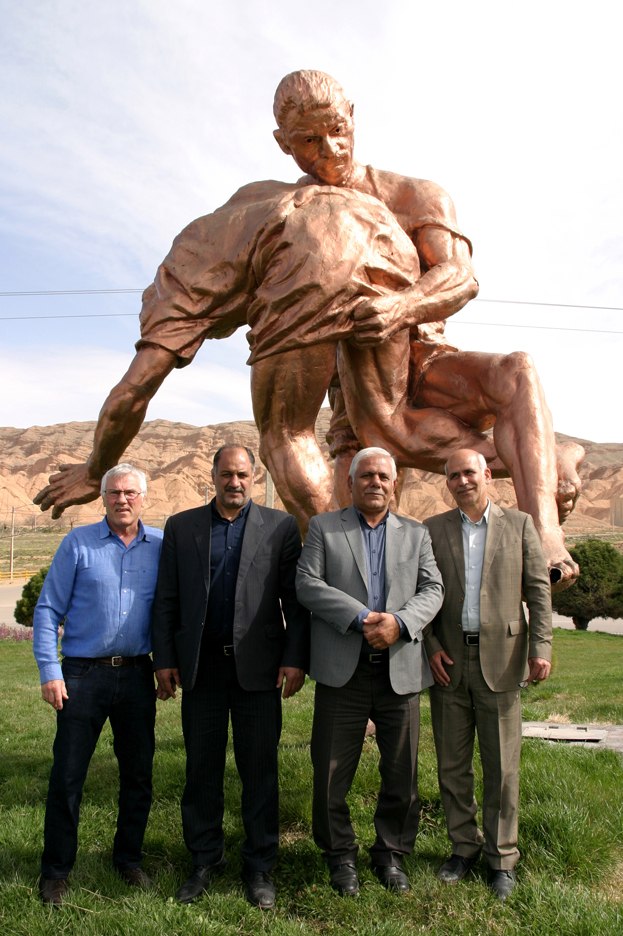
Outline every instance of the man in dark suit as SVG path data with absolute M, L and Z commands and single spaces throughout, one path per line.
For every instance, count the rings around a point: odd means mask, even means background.
M 284 512 L 258 506 L 251 501 L 254 465 L 252 451 L 232 443 L 216 451 L 212 475 L 217 495 L 208 506 L 185 511 L 170 518 L 166 524 L 154 611 L 154 662 L 161 700 L 175 695 L 176 686 L 182 687 L 182 724 L 187 757 L 186 784 L 181 806 L 185 842 L 193 857 L 194 872 L 177 893 L 178 901 L 189 904 L 205 890 L 212 879 L 225 865 L 223 828 L 225 759 L 230 711 L 236 764 L 242 781 L 242 818 L 247 838 L 242 846 L 243 876 L 250 902 L 265 909 L 274 905 L 276 891 L 269 877 L 278 851 L 278 774 L 277 751 L 281 728 L 281 699 L 294 695 L 303 685 L 308 656 L 309 616 L 295 596 L 295 571 L 302 544 L 295 519 Z
M 501 508 L 490 501 L 486 492 L 492 476 L 482 455 L 472 450 L 455 451 L 446 464 L 447 485 L 458 508 L 425 520 L 446 589 L 443 606 L 426 635 L 425 644 L 436 685 L 430 691 L 432 723 L 437 753 L 439 784 L 453 855 L 442 866 L 438 875 L 444 883 L 455 884 L 467 875 L 482 849 L 489 865 L 491 888 L 500 899 L 506 899 L 515 886 L 515 866 L 520 856 L 517 846 L 521 715 L 520 686 L 549 677 L 552 637 L 551 593 L 547 563 L 531 516 L 520 511 Z M 477 728 L 483 775 L 483 832 L 478 828 L 474 795 L 473 746 Z M 529 609 L 529 628 L 523 611 L 522 596 Z
M 349 481 L 353 506 L 312 518 L 298 568 L 296 583 L 299 601 L 312 611 L 310 676 L 317 681 L 311 751 L 314 769 L 313 836 L 330 868 L 331 885 L 343 895 L 355 895 L 360 888 L 355 863 L 357 848 L 346 799 L 358 764 L 369 717 L 374 719 L 381 758 L 379 767 L 382 779 L 375 818 L 376 840 L 370 851 L 375 873 L 390 891 L 407 891 L 410 885 L 402 867 L 402 858 L 411 852 L 417 833 L 420 805 L 417 783 L 417 755 L 419 736 L 419 693 L 433 682 L 422 642 L 424 628 L 442 605 L 443 587 L 426 528 L 419 522 L 389 513 L 389 504 L 396 485 L 396 468 L 392 457 L 384 449 L 368 448 L 359 452 L 351 463 Z

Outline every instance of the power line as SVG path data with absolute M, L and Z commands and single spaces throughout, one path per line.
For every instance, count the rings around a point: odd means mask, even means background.
M 36 320 L 59 319 L 85 319 L 107 317 L 130 317 L 137 318 L 137 312 L 131 313 L 80 314 L 70 315 L 53 315 L 31 316 L 0 317 L 0 321 L 15 321 Z
M 539 326 L 518 324 L 464 321 L 458 320 L 453 317 L 448 320 L 448 324 L 459 325 L 473 325 L 491 327 L 521 328 L 528 329 L 562 331 L 589 333 L 606 334 L 623 335 L 623 331 L 600 330 L 594 329 L 580 329 L 564 327 L 550 326 Z
M 136 294 L 145 292 L 143 288 L 126 288 L 122 289 L 102 289 L 68 290 L 20 291 L 0 291 L 0 297 L 41 296 L 82 295 L 113 294 Z M 608 311 L 623 311 L 623 307 L 610 307 L 590 305 L 517 300 L 493 299 L 478 297 L 471 301 L 504 304 L 512 304 L 545 307 L 567 308 Z M 97 317 L 93 315 L 83 317 Z M 56 318 L 62 316 L 49 316 Z

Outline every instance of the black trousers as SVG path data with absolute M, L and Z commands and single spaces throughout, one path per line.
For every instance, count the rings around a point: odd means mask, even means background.
M 142 858 L 142 845 L 152 799 L 152 764 L 154 752 L 155 689 L 151 658 L 147 657 L 133 665 L 114 667 L 87 659 L 65 658 L 62 665 L 63 675 L 69 697 L 57 713 L 57 730 L 54 746 L 54 760 L 49 784 L 44 827 L 44 849 L 41 865 L 42 876 L 49 879 L 67 878 L 76 858 L 79 815 L 82 791 L 90 761 L 105 722 L 109 717 L 114 739 L 114 751 L 118 761 L 120 778 L 119 809 L 113 849 L 113 863 L 120 869 L 140 867 Z
M 279 822 L 278 760 L 277 752 L 281 729 L 281 689 L 251 692 L 243 689 L 238 682 L 234 658 L 202 650 L 195 686 L 182 694 L 182 724 L 187 757 L 186 784 L 181 805 L 184 838 L 196 866 L 210 865 L 220 860 L 223 853 L 224 776 L 230 712 L 231 716 L 235 761 L 242 783 L 241 813 L 246 836 L 241 850 L 245 868 L 249 871 L 270 871 L 277 857 Z
M 419 737 L 419 693 L 399 695 L 391 688 L 388 660 L 380 664 L 360 663 L 346 686 L 335 688 L 317 682 L 311 748 L 314 772 L 313 791 L 313 831 L 315 843 L 323 850 L 323 856 L 330 866 L 355 860 L 358 849 L 346 799 L 358 765 L 369 717 L 375 721 L 377 743 L 379 748 L 381 784 L 375 816 L 376 839 L 369 853 L 375 866 L 401 865 L 402 857 L 412 851 L 418 828 L 420 805 L 417 783 L 417 757 Z

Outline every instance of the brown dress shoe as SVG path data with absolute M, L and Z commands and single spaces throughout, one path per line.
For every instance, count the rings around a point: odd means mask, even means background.
M 40 888 L 40 893 L 43 904 L 48 905 L 61 905 L 68 890 L 67 879 L 50 879 L 42 878 Z
M 133 867 L 135 868 L 117 869 L 120 876 L 128 885 L 137 887 L 148 890 L 153 888 L 154 884 L 144 871 L 139 867 Z

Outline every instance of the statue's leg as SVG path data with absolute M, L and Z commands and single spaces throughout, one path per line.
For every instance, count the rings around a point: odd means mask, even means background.
M 52 518 L 56 519 L 71 505 L 88 503 L 100 496 L 100 481 L 106 471 L 118 463 L 120 457 L 137 434 L 144 420 L 149 402 L 178 360 L 176 355 L 170 351 L 160 347 L 144 345 L 137 352 L 127 372 L 121 380 L 111 391 L 100 412 L 95 432 L 93 450 L 86 464 L 61 464 L 59 473 L 50 476 L 48 485 L 33 498 L 43 511 L 53 507 Z
M 271 356 L 252 365 L 251 388 L 255 420 L 260 434 L 260 457 L 272 475 L 277 490 L 287 510 L 295 516 L 304 536 L 311 516 L 338 507 L 332 496 L 333 488 L 332 474 L 318 445 L 315 434 L 315 421 L 330 384 L 335 365 L 335 343 L 324 343 Z
M 459 352 L 440 356 L 431 362 L 424 375 L 412 404 L 417 407 L 443 407 L 460 419 L 472 425 L 484 425 L 494 416 L 494 439 L 497 452 L 511 474 L 519 508 L 532 515 L 550 568 L 559 568 L 564 581 L 573 580 L 580 572 L 564 546 L 564 536 L 560 527 L 557 493 L 559 488 L 556 446 L 551 415 L 545 399 L 544 392 L 530 356 L 522 352 L 503 355 L 472 352 Z M 571 451 L 567 456 L 567 471 L 573 459 Z
M 441 473 L 449 456 L 458 448 L 470 448 L 482 453 L 496 476 L 508 476 L 508 470 L 498 457 L 492 438 L 459 418 L 447 408 L 436 407 L 414 408 L 409 401 L 409 375 L 410 343 L 408 330 L 397 333 L 390 341 L 375 346 L 360 348 L 349 342 L 341 342 L 338 351 L 338 366 L 342 392 L 353 433 L 362 446 L 378 445 L 391 451 L 399 465 Z

